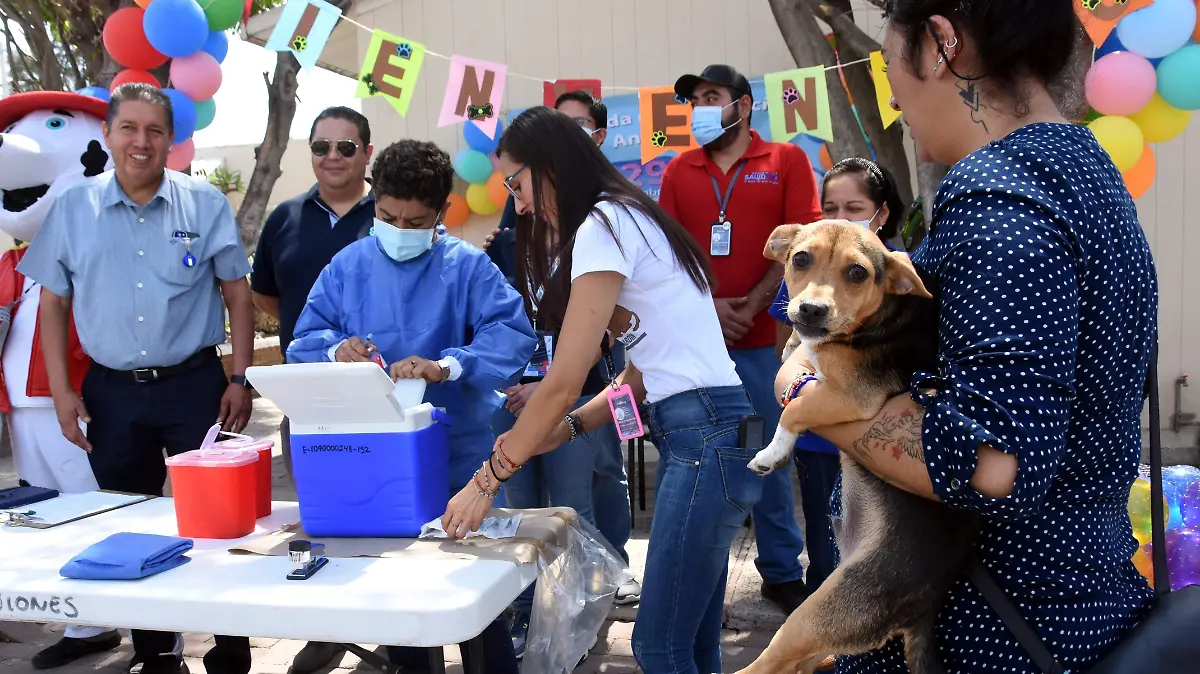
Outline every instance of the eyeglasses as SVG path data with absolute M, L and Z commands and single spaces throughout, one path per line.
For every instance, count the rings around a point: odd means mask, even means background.
M 513 198 L 521 199 L 520 195 L 517 193 L 517 189 L 512 186 L 511 182 L 516 178 L 528 167 L 523 166 L 522 167 L 510 175 L 503 179 L 504 186 Z
M 336 149 L 337 153 L 344 158 L 350 158 L 354 157 L 358 150 L 358 145 L 355 141 L 349 140 L 339 140 L 333 141 L 325 139 L 318 139 L 310 142 L 310 148 L 313 155 L 317 157 L 324 157 L 329 154 L 331 149 Z

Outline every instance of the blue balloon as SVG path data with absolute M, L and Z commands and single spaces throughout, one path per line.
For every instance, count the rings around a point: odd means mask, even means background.
M 1107 54 L 1122 51 L 1129 51 L 1121 42 L 1115 29 L 1109 35 L 1105 42 L 1095 51 L 1094 60 L 1098 60 Z M 1163 59 L 1161 58 L 1152 58 L 1148 61 L 1156 68 Z
M 1193 0 L 1156 0 L 1153 4 L 1125 15 L 1117 24 L 1114 32 L 1118 34 L 1119 41 L 1129 50 L 1150 59 L 1162 58 L 1174 52 L 1188 42 L 1196 22 L 1196 6 Z
M 218 63 L 222 63 L 228 54 L 229 44 L 227 35 L 221 31 L 211 31 L 202 49 L 205 52 L 211 55 Z
M 485 153 L 469 148 L 464 148 L 458 152 L 454 159 L 454 167 L 457 174 L 465 181 L 472 184 L 485 183 L 493 172 L 494 168 Z
M 146 38 L 157 51 L 171 58 L 179 58 L 192 55 L 203 48 L 211 35 L 204 12 L 195 0 L 155 0 L 147 6 L 143 19 L 143 28 Z
M 463 134 L 467 145 L 472 149 L 485 154 L 490 154 L 494 152 L 498 146 L 502 133 L 502 124 L 498 119 L 494 138 L 489 138 L 476 124 L 469 122 L 464 123 Z
M 1200 44 L 1191 44 L 1180 49 L 1165 58 L 1158 70 L 1158 93 L 1166 103 L 1183 110 L 1200 110 Z
M 188 139 L 195 132 L 197 121 L 197 106 L 184 93 L 172 88 L 167 88 L 162 90 L 170 99 L 173 107 L 175 132 L 174 143 L 179 144 Z M 154 0 L 158 2 L 162 0 Z
M 94 85 L 79 89 L 76 93 L 100 99 L 106 101 L 110 101 L 110 91 L 106 88 Z

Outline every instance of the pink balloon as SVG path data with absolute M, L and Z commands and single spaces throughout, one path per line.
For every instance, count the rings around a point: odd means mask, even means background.
M 200 51 L 190 56 L 173 59 L 170 66 L 170 80 L 173 87 L 186 95 L 193 101 L 204 101 L 212 98 L 221 86 L 222 78 L 221 66 L 214 57 L 206 52 Z
M 177 171 L 185 171 L 195 158 L 195 146 L 192 138 L 189 138 L 182 143 L 177 144 L 172 147 L 168 155 L 167 162 L 167 168 Z
M 1151 101 L 1157 86 L 1157 78 L 1154 66 L 1144 57 L 1129 51 L 1111 52 L 1102 57 L 1093 64 L 1085 79 L 1085 96 L 1092 108 L 1105 115 L 1128 116 L 1140 111 Z

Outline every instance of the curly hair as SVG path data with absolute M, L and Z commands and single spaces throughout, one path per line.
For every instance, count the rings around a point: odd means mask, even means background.
M 452 190 L 454 169 L 449 155 L 432 142 L 404 139 L 391 144 L 377 154 L 372 169 L 372 184 L 376 197 L 387 196 L 403 200 L 415 199 L 429 207 L 440 210 L 446 202 Z

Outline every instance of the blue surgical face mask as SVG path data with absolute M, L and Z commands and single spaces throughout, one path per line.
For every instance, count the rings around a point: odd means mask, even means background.
M 421 229 L 402 229 L 375 218 L 372 231 L 386 255 L 397 262 L 403 262 L 414 258 L 429 250 L 434 242 L 435 228 Z
M 741 120 L 736 120 L 728 126 L 722 126 L 723 111 L 737 102 L 737 100 L 725 106 L 698 106 L 692 109 L 691 129 L 693 137 L 702 146 L 706 146 L 716 140 L 728 129 L 736 125 Z
M 855 224 L 862 226 L 870 230 L 873 222 L 875 218 L 878 214 L 881 209 L 877 209 L 877 210 L 869 219 L 862 221 L 849 221 Z

